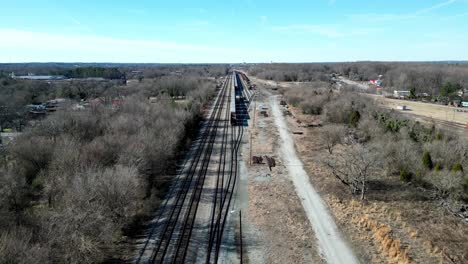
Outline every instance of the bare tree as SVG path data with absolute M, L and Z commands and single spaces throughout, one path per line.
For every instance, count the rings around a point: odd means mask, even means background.
M 9 224 L 8 217 L 10 214 L 13 218 L 18 227 L 21 223 L 22 217 L 25 209 L 29 204 L 27 197 L 26 199 L 27 192 L 27 188 L 26 183 L 24 177 L 15 174 L 11 171 L 7 171 L 2 168 L 0 171 L 0 208 L 3 212 L 0 211 L 0 220 L 5 220 Z
M 352 194 L 360 194 L 361 200 L 364 200 L 367 189 L 367 184 L 369 180 L 374 174 L 378 172 L 380 159 L 377 151 L 372 147 L 368 147 L 361 145 L 353 145 L 349 150 L 337 153 L 324 162 L 327 167 L 332 171 L 333 176 L 349 187 L 351 190 Z
M 333 149 L 336 145 L 341 144 L 345 135 L 346 128 L 342 125 L 335 124 L 331 124 L 324 127 L 321 134 L 321 137 L 329 153 L 329 154 L 333 154 Z
M 458 199 L 463 191 L 463 176 L 461 172 L 453 172 L 442 170 L 444 171 L 432 171 L 428 174 L 426 178 L 428 182 L 432 185 L 434 194 L 435 197 L 444 201 L 448 199 Z
M 48 263 L 50 259 L 49 258 L 48 250 L 44 247 L 37 243 L 34 238 L 34 234 L 33 230 L 25 227 L 20 227 L 16 226 L 0 234 L 0 257 L 1 255 L 0 263 L 16 263 L 20 264 L 33 263 Z

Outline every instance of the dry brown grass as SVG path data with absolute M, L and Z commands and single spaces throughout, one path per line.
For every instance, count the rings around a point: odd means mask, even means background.
M 434 119 L 435 122 L 444 121 L 452 122 L 456 124 L 460 124 L 462 127 L 467 124 L 468 120 L 468 112 L 458 112 L 459 109 L 452 107 L 434 104 L 427 103 L 417 102 L 406 100 L 401 100 L 385 98 L 384 97 L 372 96 L 376 101 L 380 103 L 384 106 L 391 109 L 397 109 L 397 106 L 406 105 L 409 109 L 409 111 L 405 111 L 406 114 L 421 116 L 428 118 Z
M 380 251 L 389 258 L 389 262 L 394 263 L 410 263 L 410 258 L 408 254 L 408 249 L 404 249 L 401 245 L 400 239 L 394 238 L 392 234 L 392 230 L 390 226 L 386 224 L 379 223 L 378 221 L 371 219 L 367 214 L 362 217 L 359 220 L 356 224 L 362 228 L 369 230 L 373 234 L 372 236 L 380 245 Z

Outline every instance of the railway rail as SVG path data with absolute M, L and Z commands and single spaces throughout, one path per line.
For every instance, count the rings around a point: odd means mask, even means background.
M 202 251 L 200 246 L 205 247 L 202 243 L 198 246 L 192 237 L 199 211 L 200 202 L 204 193 L 209 168 L 213 168 L 213 152 L 216 144 L 220 145 L 219 160 L 217 166 L 209 220 L 209 231 L 206 238 L 206 252 L 201 254 L 205 259 L 206 263 L 218 263 L 219 255 L 223 241 L 223 234 L 229 214 L 229 210 L 237 181 L 238 173 L 238 153 L 243 135 L 244 126 L 231 126 L 233 106 L 237 107 L 235 93 L 237 74 L 233 73 L 226 78 L 215 100 L 212 110 L 204 127 L 201 132 L 199 142 L 195 145 L 190 158 L 184 165 L 185 169 L 173 185 L 165 202 L 161 207 L 143 247 L 140 252 L 136 263 L 180 263 L 195 262 L 196 255 Z M 195 255 L 189 252 L 191 247 L 196 249 Z M 217 137 L 221 136 L 221 140 L 217 143 Z

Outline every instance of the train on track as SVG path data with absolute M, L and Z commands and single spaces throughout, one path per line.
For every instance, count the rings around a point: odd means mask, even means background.
M 236 77 L 235 79 L 233 74 L 232 77 L 232 87 L 230 94 L 230 111 L 231 125 L 235 126 L 237 122 L 236 109 L 236 97 L 235 90 L 237 86 L 237 82 Z
M 251 91 L 246 87 L 250 87 L 250 81 L 248 77 L 242 72 L 234 70 L 232 74 L 232 80 L 231 99 L 230 107 L 231 115 L 231 125 L 246 125 L 246 120 L 249 118 L 248 111 L 253 95 Z

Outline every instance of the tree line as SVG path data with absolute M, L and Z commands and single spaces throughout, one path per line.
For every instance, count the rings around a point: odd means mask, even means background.
M 97 77 L 107 79 L 120 79 L 124 78 L 125 74 L 118 69 L 120 68 L 112 67 L 80 67 L 72 69 L 67 69 L 59 71 L 54 72 L 54 75 L 62 75 L 68 78 L 90 78 Z
M 340 75 L 355 81 L 361 81 L 366 82 L 372 79 L 376 79 L 382 75 L 383 82 L 382 84 L 383 88 L 402 90 L 412 90 L 415 95 L 423 93 L 427 93 L 433 97 L 440 96 L 453 98 L 460 89 L 468 89 L 468 64 L 464 63 L 430 63 L 364 62 L 351 62 L 349 63 L 321 63 L 299 64 L 261 64 L 251 65 L 246 67 L 249 73 L 259 78 L 276 81 L 297 82 L 323 81 L 330 82 L 333 75 Z

